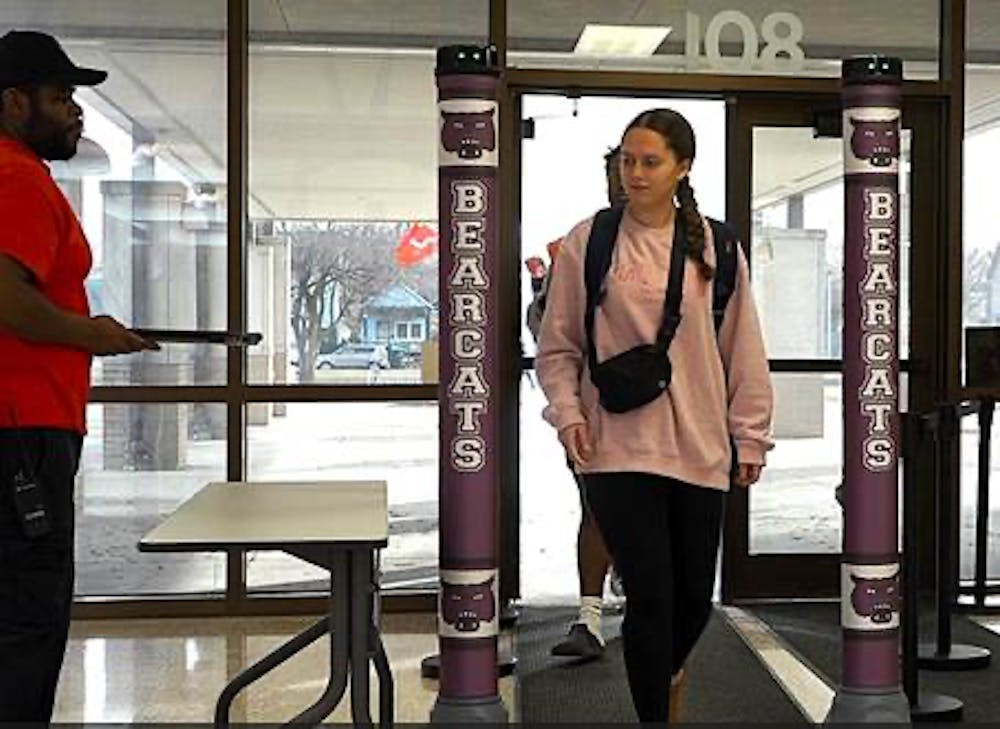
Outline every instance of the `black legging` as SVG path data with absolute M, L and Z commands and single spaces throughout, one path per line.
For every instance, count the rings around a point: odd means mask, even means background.
M 641 722 L 667 722 L 669 713 L 669 687 L 671 676 L 681 668 L 706 625 L 710 614 L 724 498 L 722 491 L 690 485 L 667 477 L 638 473 L 584 474 L 587 501 L 621 576 L 627 600 L 623 626 L 624 656 L 633 703 Z

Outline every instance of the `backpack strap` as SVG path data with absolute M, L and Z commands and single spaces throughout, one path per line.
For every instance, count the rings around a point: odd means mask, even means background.
M 721 328 L 727 306 L 735 290 L 738 261 L 738 240 L 734 230 L 728 223 L 708 218 L 711 227 L 716 260 L 716 271 L 713 281 L 713 295 L 712 304 L 714 325 L 717 337 Z M 738 452 L 734 438 L 730 433 L 729 440 L 731 459 L 730 481 L 734 483 L 738 470 Z
M 721 328 L 727 306 L 735 290 L 737 269 L 737 237 L 734 230 L 728 223 L 708 218 L 711 227 L 716 259 L 716 273 L 713 279 L 713 289 L 712 306 L 715 329 L 717 336 Z
M 591 372 L 596 365 L 596 352 L 593 340 L 593 326 L 596 309 L 603 297 L 603 283 L 611 264 L 614 247 L 624 210 L 622 205 L 601 210 L 595 215 L 587 242 L 584 269 L 586 297 L 585 324 Z M 735 290 L 737 269 L 737 237 L 734 230 L 728 223 L 709 218 L 716 257 L 716 274 L 713 279 L 712 311 L 717 336 L 721 327 L 728 304 Z
M 588 350 L 589 365 L 592 373 L 596 365 L 596 353 L 593 337 L 593 328 L 596 309 L 603 297 L 603 282 L 611 264 L 614 247 L 624 210 L 622 205 L 599 210 L 594 217 L 587 243 L 584 267 L 584 279 L 586 295 L 585 322 Z

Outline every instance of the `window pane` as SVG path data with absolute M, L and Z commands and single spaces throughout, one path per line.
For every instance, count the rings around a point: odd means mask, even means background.
M 840 359 L 842 353 L 844 237 L 844 202 L 842 144 L 840 139 L 814 138 L 812 129 L 797 127 L 756 127 L 753 131 L 752 239 L 751 244 L 753 289 L 763 326 L 770 359 Z M 910 130 L 904 130 L 899 179 L 901 204 L 900 229 L 900 356 L 906 358 L 909 352 L 910 166 Z
M 382 553 L 382 589 L 434 588 L 437 583 L 438 532 L 438 406 L 436 402 L 387 402 L 383 403 L 339 403 L 335 404 L 263 403 L 248 405 L 248 479 L 255 481 L 386 480 L 388 487 L 390 545 Z M 326 571 L 279 552 L 248 553 L 247 579 L 249 589 L 256 592 L 296 592 L 326 589 L 329 580 Z
M 1000 5 L 990 0 L 969 0 L 967 5 L 968 19 L 968 40 L 966 74 L 964 162 L 963 266 L 963 328 L 1000 326 L 1000 241 L 996 201 L 989 186 L 1000 159 L 1000 73 L 996 63 L 1000 42 L 996 29 L 1000 27 Z M 962 339 L 964 371 L 965 335 Z
M 989 181 L 995 177 L 996 164 L 1000 163 L 1000 72 L 996 65 L 997 53 L 1000 49 L 1000 5 L 990 0 L 967 0 L 968 22 L 964 159 L 963 272 L 963 328 L 1000 325 L 1000 240 L 995 195 L 990 194 Z M 979 431 L 978 418 L 974 415 L 963 419 L 961 442 L 961 576 L 970 580 L 974 576 L 975 512 L 977 504 Z M 991 449 L 989 543 L 987 574 L 994 580 L 1000 578 L 1000 496 L 998 492 L 1000 462 L 998 420 L 995 416 Z M 962 342 L 964 360 L 965 336 Z
M 842 512 L 835 498 L 834 490 L 841 480 L 842 460 L 842 428 L 841 375 L 816 375 L 773 375 L 776 406 L 774 425 L 776 446 L 770 453 L 760 482 L 750 489 L 750 553 L 838 553 L 841 547 Z
M 3 4 L 5 26 L 40 30 L 56 35 L 76 64 L 108 70 L 108 81 L 94 88 L 79 88 L 75 96 L 84 110 L 85 133 L 74 159 L 52 164 L 53 173 L 80 218 L 95 256 L 87 287 L 93 313 L 108 313 L 130 326 L 185 329 L 224 328 L 226 312 L 226 117 L 225 0 L 182 0 L 166 3 L 138 3 L 128 0 L 95 2 L 12 0 Z M 215 348 L 168 344 L 161 352 L 95 362 L 94 383 L 100 385 L 222 384 L 225 377 L 225 352 Z
M 251 0 L 252 37 L 250 69 L 250 213 L 253 223 L 248 249 L 250 327 L 265 334 L 263 344 L 248 354 L 251 382 L 320 382 L 346 384 L 420 384 L 423 353 L 436 360 L 438 300 L 437 223 L 437 100 L 434 73 L 436 47 L 446 43 L 484 43 L 488 28 L 488 0 L 444 0 L 430 4 L 385 0 L 362 3 L 287 3 L 280 7 L 269 0 Z M 413 319 L 422 322 L 419 337 L 408 337 L 403 327 Z
M 555 430 L 541 416 L 546 400 L 533 371 L 524 373 L 521 384 L 520 435 L 520 572 L 521 599 L 527 603 L 544 604 L 570 604 L 579 597 L 577 570 L 577 535 L 579 527 L 581 503 L 578 489 Z
M 960 545 L 960 579 L 973 579 L 975 572 L 976 517 L 978 506 L 978 481 L 980 434 L 978 416 L 974 414 L 962 419 L 960 447 L 961 460 L 960 481 Z M 987 577 L 991 580 L 1000 579 L 1000 438 L 997 434 L 997 423 L 995 414 L 990 449 L 989 495 L 990 513 L 988 524 Z
M 903 59 L 906 78 L 936 78 L 939 40 L 938 2 L 934 0 L 885 0 L 876 4 L 863 0 L 800 0 L 794 3 L 736 2 L 725 0 L 663 3 L 544 0 L 508 0 L 509 63 L 518 67 L 687 72 L 779 74 L 816 77 L 840 75 L 840 59 L 882 48 Z M 651 26 L 661 33 L 650 39 L 614 30 L 604 36 L 596 26 Z
M 225 406 L 220 404 L 115 404 L 93 404 L 88 407 L 88 433 L 85 439 L 77 484 L 76 593 L 78 597 L 121 597 L 126 596 L 222 593 L 225 589 L 226 571 L 225 556 L 218 553 L 162 554 L 138 552 L 137 542 L 208 482 L 225 480 Z
M 983 184 L 993 173 L 992 162 L 1000 162 L 1000 115 L 992 123 L 968 132 L 965 139 L 964 229 L 963 323 L 965 328 L 1000 325 L 1000 238 L 997 234 L 998 221 L 994 202 Z M 994 79 L 997 86 L 997 98 L 1000 99 L 1000 73 Z
M 842 408 L 842 376 L 838 374 L 772 374 L 772 381 L 775 389 L 774 448 L 769 454 L 760 482 L 750 489 L 749 550 L 751 554 L 772 553 L 837 553 L 841 552 L 843 513 L 835 497 L 835 489 L 842 479 L 843 447 Z M 899 399 L 901 410 L 908 410 L 908 374 L 901 377 Z M 902 462 L 900 462 L 900 493 L 902 486 Z

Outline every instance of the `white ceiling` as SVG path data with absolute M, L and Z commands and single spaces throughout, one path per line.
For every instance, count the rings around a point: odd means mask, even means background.
M 430 218 L 436 217 L 436 110 L 432 47 L 441 42 L 481 42 L 486 36 L 488 0 L 251 0 L 251 185 L 256 211 L 281 217 Z M 226 79 L 224 53 L 225 1 L 211 0 L 0 0 L 0 26 L 43 28 L 59 34 L 77 62 L 109 69 L 110 79 L 87 99 L 122 125 L 144 130 L 190 179 L 224 183 Z M 805 46 L 827 53 L 845 48 L 895 49 L 906 57 L 933 59 L 936 45 L 938 0 L 831 0 L 827 2 L 775 2 L 768 0 L 619 0 L 508 0 L 511 50 L 570 49 L 585 22 L 665 24 L 675 27 L 667 43 L 682 46 L 687 9 L 697 12 L 705 22 L 719 10 L 738 7 L 758 24 L 769 11 L 791 10 L 801 17 L 807 30 Z M 986 121 L 1000 116 L 1000 71 L 973 73 L 968 87 L 970 118 Z M 970 13 L 972 48 L 1000 50 L 1000 1 L 973 0 Z M 811 177 L 820 167 L 806 154 L 791 154 L 788 146 L 772 151 L 789 162 L 775 167 L 772 188 Z
M 282 217 L 317 217 L 430 219 L 437 216 L 437 110 L 432 58 L 373 58 L 321 55 L 304 58 L 256 53 L 252 58 L 250 182 L 258 199 Z
M 255 33 L 290 33 L 389 36 L 463 37 L 484 40 L 488 32 L 488 0 L 434 0 L 430 2 L 414 0 L 290 0 L 251 0 L 250 30 Z

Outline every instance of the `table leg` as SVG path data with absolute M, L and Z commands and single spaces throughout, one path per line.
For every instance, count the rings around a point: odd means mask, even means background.
M 375 591 L 372 553 L 370 549 L 335 550 L 329 558 L 331 573 L 330 615 L 293 638 L 240 674 L 225 687 L 217 703 L 215 725 L 221 729 L 228 729 L 231 704 L 241 690 L 326 634 L 330 634 L 330 679 L 322 698 L 291 720 L 288 725 L 317 725 L 333 711 L 345 693 L 349 674 L 351 685 L 352 718 L 355 726 L 373 726 L 369 704 L 369 658 L 374 662 L 379 682 L 379 727 L 392 727 L 394 719 L 394 688 L 389 662 L 373 612 Z
M 221 693 L 217 703 L 215 715 L 215 727 L 225 728 L 229 726 L 229 715 L 232 702 L 241 690 L 309 645 L 330 632 L 330 618 L 325 618 L 293 638 L 252 666 L 241 673 L 228 684 Z
M 299 725 L 303 724 L 317 725 L 331 713 L 343 697 L 347 687 L 349 656 L 349 604 L 343 599 L 350 591 L 348 561 L 347 555 L 341 550 L 334 553 L 332 557 L 330 612 L 329 624 L 331 628 L 330 643 L 330 680 L 322 697 L 313 705 L 292 719 L 288 724 Z M 340 608 L 336 605 L 340 600 Z
M 388 729 L 393 726 L 394 716 L 394 685 L 388 658 L 377 626 L 372 625 L 370 643 L 373 650 L 373 659 L 379 681 L 379 725 L 381 729 Z
M 368 548 L 358 548 L 350 550 L 351 570 L 350 612 L 351 632 L 350 638 L 351 688 L 351 704 L 354 726 L 371 727 L 372 723 L 369 704 L 369 636 L 374 627 L 372 620 L 372 572 L 373 568 L 371 552 Z

